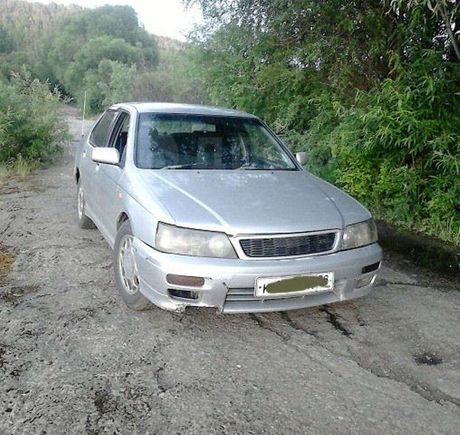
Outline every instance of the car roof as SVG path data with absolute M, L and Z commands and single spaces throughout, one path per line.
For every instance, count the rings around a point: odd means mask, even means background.
M 240 111 L 213 106 L 172 103 L 150 102 L 131 102 L 127 103 L 123 103 L 112 106 L 113 109 L 123 108 L 127 106 L 133 107 L 140 113 L 162 113 L 185 114 L 207 115 L 212 116 L 229 116 L 233 117 L 258 118 L 254 115 Z

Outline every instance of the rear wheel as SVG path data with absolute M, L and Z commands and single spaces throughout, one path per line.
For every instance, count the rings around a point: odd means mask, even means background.
M 95 227 L 94 223 L 90 218 L 86 216 L 85 211 L 85 198 L 83 189 L 80 180 L 77 185 L 77 214 L 78 224 L 80 228 L 85 229 L 94 229 Z
M 145 309 L 150 305 L 150 301 L 140 292 L 140 280 L 133 246 L 134 238 L 129 221 L 125 221 L 120 227 L 115 241 L 114 250 L 114 265 L 115 279 L 118 290 L 124 301 L 131 309 L 140 311 Z

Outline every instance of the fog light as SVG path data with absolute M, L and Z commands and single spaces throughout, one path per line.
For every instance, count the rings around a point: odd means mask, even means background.
M 197 287 L 201 287 L 205 284 L 205 279 L 202 277 L 185 276 L 181 275 L 169 274 L 166 277 L 167 282 L 171 284 L 180 286 Z
M 378 269 L 380 265 L 380 262 L 378 262 L 366 266 L 362 268 L 362 274 L 368 273 L 374 271 Z
M 185 290 L 168 289 L 170 296 L 174 298 L 194 300 L 198 299 L 198 296 L 196 292 Z
M 375 276 L 376 275 L 371 275 L 359 279 L 356 283 L 356 288 L 361 288 L 367 286 L 371 284 Z

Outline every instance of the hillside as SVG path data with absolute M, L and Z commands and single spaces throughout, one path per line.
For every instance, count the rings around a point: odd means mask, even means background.
M 75 6 L 47 5 L 16 0 L 0 0 L 0 78 L 9 79 L 12 73 L 26 69 L 36 78 L 48 82 L 74 101 L 80 102 L 86 92 L 90 111 L 95 112 L 114 102 L 130 99 L 147 99 L 196 102 L 203 99 L 195 82 L 189 83 L 188 75 L 185 70 L 187 44 L 168 37 L 153 35 L 147 32 L 140 23 L 134 9 L 129 6 L 104 6 L 91 9 Z
M 46 4 L 38 3 L 34 3 L 18 0 L 0 0 L 0 35 L 5 36 L 5 31 L 9 35 L 9 39 L 13 42 L 12 49 L 17 50 L 27 48 L 36 41 L 53 32 L 56 28 L 57 24 L 62 18 L 70 16 L 82 11 L 84 8 L 77 5 L 71 5 L 67 6 L 54 3 Z M 152 34 L 153 37 L 159 49 L 164 51 L 184 49 L 185 43 L 169 37 Z
M 160 51 L 168 51 L 175 50 L 175 51 L 183 49 L 187 46 L 187 44 L 178 40 L 166 36 L 156 35 L 154 34 L 153 36 L 156 42 L 157 46 Z
M 74 5 L 69 6 L 59 5 L 55 3 L 46 4 L 38 3 L 31 3 L 19 0 L 0 0 L 0 34 L 4 39 L 7 33 L 11 50 L 17 50 L 27 48 L 34 44 L 45 36 L 53 32 L 59 19 L 76 13 L 82 9 L 78 6 Z

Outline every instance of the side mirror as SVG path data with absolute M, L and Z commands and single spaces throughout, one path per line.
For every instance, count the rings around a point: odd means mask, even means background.
M 106 147 L 100 147 L 92 149 L 92 159 L 94 162 L 107 164 L 114 165 L 118 165 L 120 162 L 120 156 L 118 150 L 114 148 Z
M 299 163 L 303 166 L 307 161 L 307 153 L 305 152 L 297 152 L 296 154 L 296 158 Z

